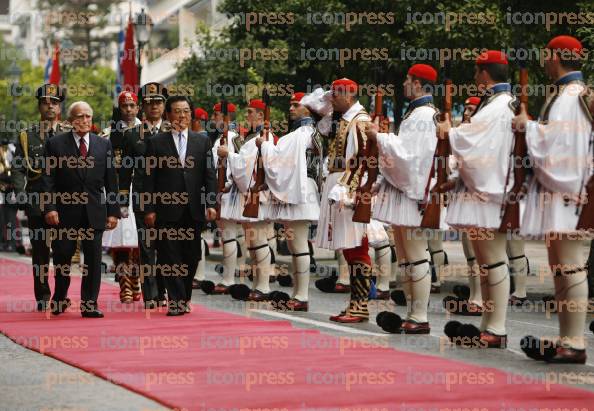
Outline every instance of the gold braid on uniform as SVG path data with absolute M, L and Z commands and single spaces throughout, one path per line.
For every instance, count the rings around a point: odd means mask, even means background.
M 358 121 L 355 126 L 356 128 L 356 138 L 361 140 L 357 143 L 363 143 L 358 145 L 358 149 L 355 157 L 359 163 L 357 165 L 357 169 L 353 173 L 353 177 L 352 177 L 348 186 L 349 189 L 349 193 L 353 194 L 358 188 L 363 175 L 363 164 L 358 159 L 362 158 L 361 154 L 366 152 L 367 142 L 367 137 L 365 133 L 365 127 L 364 122 Z
M 118 148 L 114 149 L 114 155 L 115 165 L 116 169 L 117 169 L 121 168 L 122 162 L 122 150 L 121 148 Z
M 364 171 L 362 162 L 359 160 L 363 157 L 361 154 L 365 152 L 366 142 L 367 140 L 365 132 L 365 122 L 355 119 L 361 114 L 367 114 L 363 111 L 350 121 L 355 123 L 354 124 L 357 142 L 357 149 L 353 156 L 349 161 L 357 161 L 357 167 L 355 170 L 351 170 L 347 166 L 345 172 L 337 183 L 348 188 L 349 194 L 353 194 L 357 190 Z M 341 124 L 337 139 L 342 142 L 343 154 L 343 158 L 346 158 L 346 142 L 350 129 L 346 121 L 341 120 Z
M 28 145 L 28 135 L 26 130 L 22 130 L 19 136 L 20 141 L 23 152 L 24 162 L 28 171 L 32 173 L 38 175 L 29 177 L 28 178 L 29 181 L 33 181 L 41 177 L 42 169 L 34 169 L 31 164 L 28 151 L 29 146 Z
M 328 154 L 328 168 L 330 173 L 335 172 L 341 172 L 345 171 L 346 143 L 347 134 L 346 132 L 348 129 L 346 121 L 341 120 L 339 124 L 339 129 L 335 137 L 331 139 L 329 143 Z M 341 164 L 337 164 L 340 160 Z

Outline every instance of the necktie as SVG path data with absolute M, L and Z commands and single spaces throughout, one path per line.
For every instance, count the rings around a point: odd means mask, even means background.
M 182 167 L 185 163 L 186 149 L 186 142 L 185 137 L 183 133 L 179 133 L 178 137 L 179 137 L 178 149 L 179 153 L 179 157 L 182 164 Z
M 81 156 L 84 158 L 86 158 L 87 154 L 87 147 L 84 138 L 80 138 L 79 148 Z
M 52 138 L 53 137 L 55 133 L 53 128 L 50 128 L 47 134 L 48 139 Z

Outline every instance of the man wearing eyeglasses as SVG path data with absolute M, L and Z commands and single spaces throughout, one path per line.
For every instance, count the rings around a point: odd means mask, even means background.
M 178 316 L 190 312 L 190 303 L 192 292 L 192 280 L 201 256 L 201 230 L 206 220 L 213 221 L 216 217 L 215 205 L 216 201 L 216 178 L 210 142 L 189 129 L 193 114 L 193 108 L 190 100 L 184 96 L 172 96 L 167 101 L 165 107 L 166 115 L 172 127 L 171 131 L 158 134 L 147 141 L 146 164 L 146 175 L 144 183 L 145 198 L 150 198 L 145 207 L 145 216 L 144 221 L 147 227 L 155 229 L 157 253 L 157 265 L 160 266 L 169 298 L 168 316 Z

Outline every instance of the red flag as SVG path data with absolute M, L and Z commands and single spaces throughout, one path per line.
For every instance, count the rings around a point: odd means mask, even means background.
M 124 47 L 122 59 L 120 66 L 121 68 L 123 80 L 122 89 L 137 92 L 139 82 L 137 64 L 136 65 L 134 38 L 134 26 L 131 19 L 129 19 L 128 26 L 126 31 Z
M 59 85 L 60 83 L 61 77 L 59 60 L 59 56 L 60 52 L 59 45 L 60 44 L 56 43 L 54 49 L 53 56 L 52 67 L 49 79 L 49 83 Z

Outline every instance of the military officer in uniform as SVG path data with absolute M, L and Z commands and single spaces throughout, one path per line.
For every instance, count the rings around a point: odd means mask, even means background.
M 168 94 L 167 89 L 159 83 L 153 82 L 144 85 L 141 89 L 139 95 L 143 117 L 143 123 L 125 131 L 122 141 L 121 152 L 122 162 L 118 174 L 119 197 L 123 219 L 127 216 L 130 202 L 130 188 L 132 192 L 131 204 L 134 212 L 140 250 L 140 272 L 143 296 L 146 308 L 153 308 L 159 305 L 165 305 L 165 287 L 159 272 L 155 271 L 156 257 L 155 244 L 150 242 L 146 235 L 146 228 L 144 224 L 144 209 L 141 199 L 146 166 L 145 162 L 146 140 L 167 129 L 168 123 L 163 120 L 163 115 Z
M 36 95 L 41 120 L 27 129 L 20 131 L 13 160 L 11 177 L 15 190 L 16 200 L 20 209 L 24 209 L 28 221 L 32 250 L 32 261 L 34 281 L 34 292 L 38 311 L 45 311 L 49 306 L 51 292 L 48 282 L 48 274 L 50 251 L 50 240 L 45 238 L 46 227 L 40 208 L 40 194 L 43 190 L 41 177 L 44 166 L 43 154 L 45 142 L 56 134 L 69 130 L 67 126 L 60 122 L 60 104 L 65 98 L 64 90 L 57 85 L 51 84 L 45 84 L 37 89 Z
M 131 214 L 126 207 L 125 212 L 127 216 L 121 219 L 117 227 L 113 230 L 105 231 L 103 235 L 103 246 L 109 248 L 115 268 L 117 280 L 120 286 L 120 300 L 123 304 L 141 300 L 141 287 L 138 271 L 133 268 L 138 266 L 138 244 L 137 233 L 133 211 Z M 101 136 L 109 139 L 112 145 L 116 167 L 121 167 L 121 157 L 124 131 L 142 124 L 137 116 L 139 111 L 138 98 L 134 92 L 124 91 L 118 95 L 118 107 L 114 110 L 113 121 L 112 125 L 104 130 Z

